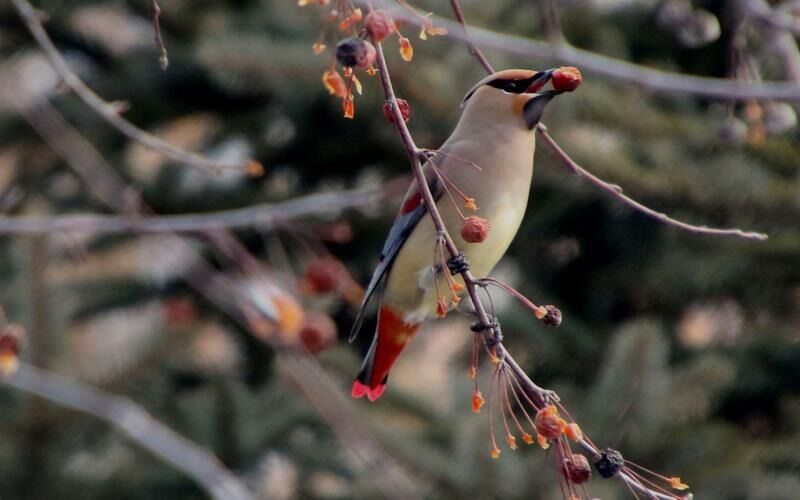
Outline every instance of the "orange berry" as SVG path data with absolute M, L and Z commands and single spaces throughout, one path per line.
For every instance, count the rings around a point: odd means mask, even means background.
M 354 99 L 353 95 L 349 95 L 344 98 L 343 103 L 343 112 L 344 118 L 353 119 L 355 110 L 354 107 Z
M 494 459 L 498 459 L 501 453 L 501 451 L 499 448 L 495 447 L 494 447 L 491 452 L 491 457 Z
M 689 488 L 689 486 L 681 481 L 680 477 L 672 477 L 668 480 L 670 484 L 670 485 L 673 489 L 680 490 L 684 490 Z
M 510 434 L 508 434 L 506 438 L 506 441 L 509 446 L 512 450 L 517 450 L 516 437 Z

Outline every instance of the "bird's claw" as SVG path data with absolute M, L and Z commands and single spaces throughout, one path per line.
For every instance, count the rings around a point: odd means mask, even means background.
M 452 275 L 461 274 L 469 270 L 469 263 L 467 257 L 461 252 L 456 256 L 451 258 L 447 261 L 447 265 Z

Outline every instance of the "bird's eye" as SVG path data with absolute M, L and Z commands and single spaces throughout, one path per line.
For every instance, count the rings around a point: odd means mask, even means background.
M 527 87 L 527 80 L 516 80 L 502 79 L 498 79 L 490 82 L 487 84 L 493 87 L 509 93 L 522 93 Z

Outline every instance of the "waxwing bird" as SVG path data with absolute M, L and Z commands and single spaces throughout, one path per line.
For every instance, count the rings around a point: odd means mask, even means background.
M 440 149 L 432 154 L 424 166 L 425 175 L 447 229 L 467 259 L 474 274 L 480 277 L 486 276 L 503 256 L 517 232 L 526 209 L 532 177 L 536 127 L 550 98 L 561 92 L 540 90 L 551 78 L 554 71 L 506 70 L 491 75 L 477 83 L 466 95 L 462 104 L 463 112 L 455 129 Z M 373 402 L 383 394 L 390 369 L 407 343 L 425 320 L 442 314 L 441 291 L 463 293 L 463 281 L 457 275 L 455 287 L 441 260 L 435 257 L 439 239 L 431 217 L 424 217 L 426 209 L 417 185 L 412 182 L 381 252 L 379 264 L 373 274 L 351 333 L 351 341 L 358 335 L 367 308 L 373 300 L 379 303 L 378 321 L 375 336 L 351 391 L 353 398 L 366 396 Z M 479 243 L 467 243 L 460 234 L 466 208 L 457 204 L 454 193 L 466 194 L 469 208 L 477 208 L 477 214 L 488 221 L 490 228 L 485 240 Z M 455 307 L 453 300 L 446 308 Z

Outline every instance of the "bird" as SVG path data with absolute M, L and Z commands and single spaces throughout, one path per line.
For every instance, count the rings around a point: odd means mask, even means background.
M 504 254 L 517 233 L 526 209 L 532 180 L 536 128 L 548 103 L 561 92 L 556 90 L 540 91 L 556 70 L 537 71 L 520 69 L 498 71 L 482 79 L 469 90 L 462 101 L 462 113 L 453 132 L 439 149 L 431 152 L 422 169 L 447 230 L 464 256 L 475 276 L 487 276 Z M 378 303 L 378 320 L 373 340 L 351 389 L 351 396 L 376 401 L 384 393 L 390 369 L 423 321 L 442 315 L 441 289 L 456 296 L 463 292 L 463 281 L 460 276 L 450 278 L 436 254 L 439 236 L 431 217 L 425 217 L 426 207 L 416 183 L 412 182 L 403 200 L 398 214 L 390 229 L 351 330 L 350 341 L 355 339 L 373 302 Z M 465 209 L 475 209 L 491 228 L 481 243 L 468 243 L 459 232 L 465 218 L 453 192 L 467 200 Z M 457 298 L 448 305 L 447 310 L 454 308 Z

